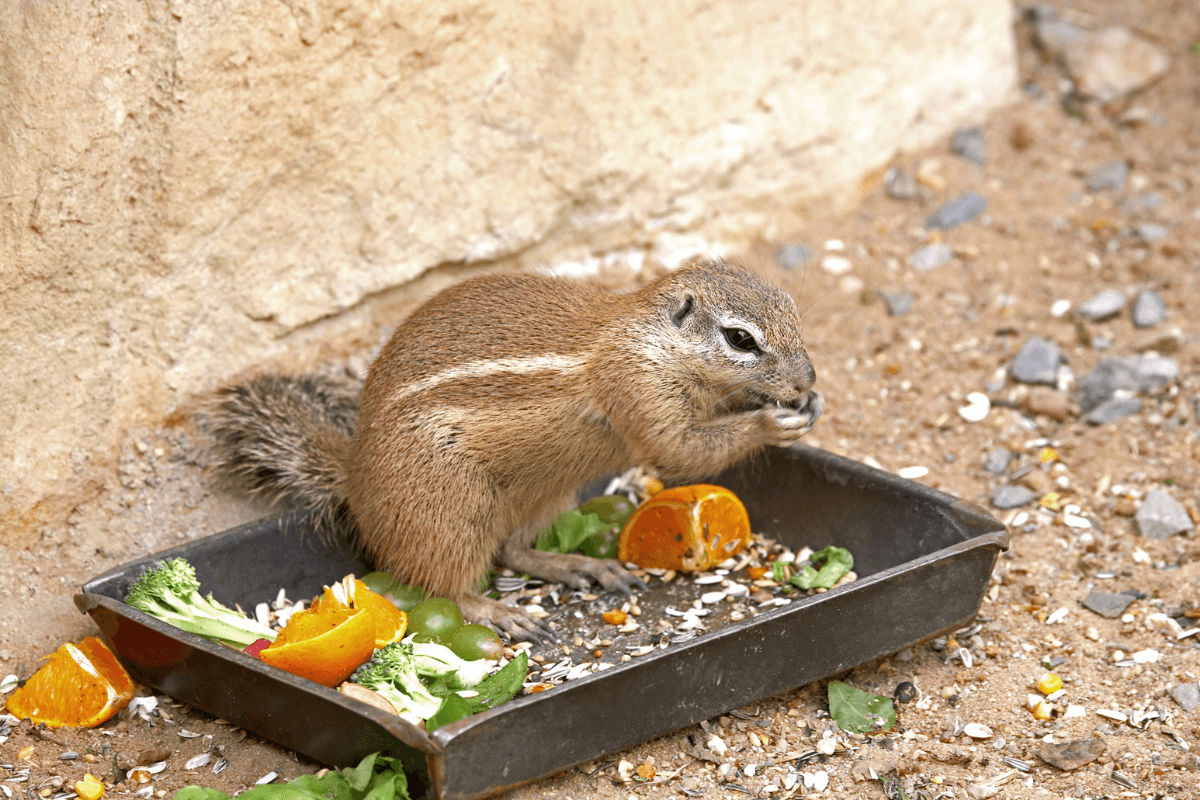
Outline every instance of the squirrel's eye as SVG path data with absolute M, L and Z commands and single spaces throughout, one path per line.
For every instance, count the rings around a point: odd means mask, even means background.
M 736 350 L 750 353 L 761 354 L 761 351 L 754 337 L 748 332 L 742 329 L 734 328 L 723 328 L 722 332 L 729 345 Z

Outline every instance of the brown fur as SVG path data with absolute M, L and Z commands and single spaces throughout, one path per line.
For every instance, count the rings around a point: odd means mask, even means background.
M 312 505 L 312 495 L 324 493 L 323 507 L 347 507 L 360 542 L 379 565 L 403 580 L 464 602 L 469 615 L 486 616 L 519 635 L 529 624 L 473 595 L 473 587 L 496 557 L 559 580 L 581 570 L 611 589 L 628 583 L 610 565 L 590 567 L 585 559 L 539 554 L 524 547 L 585 483 L 636 464 L 650 465 L 668 479 L 713 473 L 769 443 L 789 444 L 809 429 L 794 407 L 805 403 L 815 376 L 798 334 L 798 315 L 790 298 L 745 272 L 722 262 L 704 261 L 672 273 L 638 292 L 620 296 L 571 279 L 532 275 L 487 276 L 458 284 L 431 299 L 398 328 L 372 367 L 361 394 L 353 440 L 335 425 L 315 425 L 327 450 L 326 471 L 298 470 L 295 480 L 310 486 L 289 488 L 285 479 L 259 491 Z M 279 414 L 260 415 L 248 422 L 215 426 L 258 441 L 313 434 L 313 423 L 286 431 Z M 732 319 L 756 329 L 761 355 L 751 360 L 724 343 L 721 323 Z M 238 467 L 231 444 L 224 448 L 230 471 L 253 479 L 263 464 Z M 282 401 L 266 401 L 238 386 L 225 396 L 274 408 Z M 282 452 L 311 454 L 314 445 L 291 445 Z M 230 408 L 225 417 L 252 418 L 244 407 Z M 246 433 L 264 421 L 270 430 Z M 324 479 L 320 486 L 311 485 L 312 474 Z

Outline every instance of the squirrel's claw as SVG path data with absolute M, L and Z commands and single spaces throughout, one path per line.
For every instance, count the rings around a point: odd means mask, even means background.
M 508 636 L 512 641 L 531 641 L 537 643 L 549 641 L 557 641 L 559 637 L 546 623 L 533 617 L 521 608 L 510 606 L 488 597 L 476 594 L 460 599 L 459 604 L 465 618 L 469 621 L 488 626 L 499 634 Z

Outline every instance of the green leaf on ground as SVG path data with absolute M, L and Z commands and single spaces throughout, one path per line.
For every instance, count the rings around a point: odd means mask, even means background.
M 841 681 L 831 681 L 827 686 L 830 715 L 842 730 L 857 733 L 888 730 L 896 724 L 896 713 L 891 699 L 875 695 L 855 688 Z
M 374 752 L 362 760 L 357 766 L 340 770 L 330 770 L 324 776 L 304 775 L 284 784 L 267 784 L 255 787 L 237 796 L 245 800 L 409 800 L 407 779 L 399 760 Z M 190 785 L 176 793 L 173 800 L 229 800 L 229 796 L 217 790 Z

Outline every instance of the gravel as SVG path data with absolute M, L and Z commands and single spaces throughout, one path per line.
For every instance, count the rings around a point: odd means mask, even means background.
M 1028 504 L 1037 499 L 1038 494 L 1025 486 L 1008 485 L 999 487 L 992 493 L 991 502 L 997 508 L 1003 510 L 1017 508 Z
M 912 311 L 914 305 L 915 297 L 913 293 L 905 291 L 893 291 L 891 292 L 881 292 L 879 295 L 884 302 L 888 309 L 889 314 L 894 317 L 904 316 Z
M 1185 508 L 1165 491 L 1155 489 L 1148 492 L 1136 514 L 1135 519 L 1140 535 L 1152 539 L 1166 539 L 1176 534 L 1192 530 L 1194 526 Z
M 976 192 L 968 192 L 943 206 L 925 220 L 924 227 L 930 230 L 938 230 L 949 229 L 976 219 L 986 208 L 986 200 Z
M 1100 616 L 1111 619 L 1117 619 L 1124 613 L 1126 609 L 1136 598 L 1130 595 L 1092 590 L 1082 602 L 1082 605 Z
M 1196 710 L 1200 705 L 1200 685 L 1193 683 L 1177 685 L 1171 688 L 1170 693 L 1172 697 L 1186 713 L 1190 713 Z
M 1115 290 L 1108 290 L 1098 294 L 1075 308 L 1074 313 L 1079 316 L 1093 322 L 1098 322 L 1115 316 L 1123 309 L 1127 301 L 1125 296 L 1122 292 Z
M 963 158 L 979 166 L 985 166 L 987 159 L 987 147 L 983 130 L 977 126 L 958 130 L 953 137 L 951 145 L 952 151 Z
M 1019 351 L 1010 368 L 1013 379 L 1023 383 L 1055 385 L 1057 381 L 1058 366 L 1064 361 L 1061 351 L 1055 343 L 1041 337 L 1034 336 L 1028 339 Z
M 954 250 L 949 246 L 942 243 L 932 243 L 918 250 L 908 257 L 908 264 L 918 272 L 927 272 L 952 260 L 954 256 Z
M 1084 182 L 1087 189 L 1091 192 L 1109 191 L 1118 192 L 1122 190 L 1130 172 L 1129 163 L 1124 159 L 1119 159 L 1102 164 L 1089 171 L 1085 177 Z
M 1152 290 L 1144 289 L 1137 296 L 1132 307 L 1132 319 L 1135 326 L 1139 328 L 1147 328 L 1158 324 L 1164 321 L 1166 317 L 1166 307 L 1162 298 Z
M 797 243 L 786 245 L 778 249 L 775 256 L 777 264 L 783 269 L 790 271 L 794 270 L 801 265 L 807 265 L 813 257 L 813 249 L 804 244 Z

